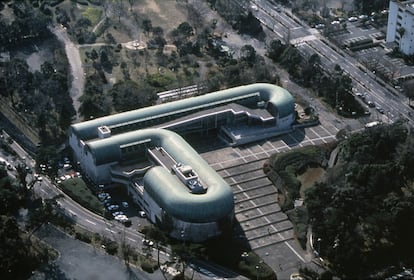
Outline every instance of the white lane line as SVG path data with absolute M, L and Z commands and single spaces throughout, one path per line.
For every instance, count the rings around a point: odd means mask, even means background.
M 288 241 L 283 242 L 288 246 L 291 251 L 304 263 L 306 263 L 306 262 L 300 254 L 288 243 Z
M 133 242 L 138 242 L 134 239 L 129 237 L 126 237 L 127 239 Z
M 68 212 L 69 212 L 73 215 L 76 215 L 76 213 L 69 209 Z
M 91 224 L 96 225 L 96 223 L 87 219 L 85 219 L 85 221 Z
M 108 228 L 106 228 L 104 229 L 112 233 L 114 233 L 116 232 Z

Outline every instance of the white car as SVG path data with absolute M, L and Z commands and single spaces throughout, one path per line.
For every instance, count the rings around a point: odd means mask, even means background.
M 146 216 L 146 215 L 145 211 L 139 211 L 139 216 L 143 218 L 147 217 Z
M 143 239 L 142 241 L 144 245 L 151 246 L 155 245 L 154 244 L 154 242 L 150 240 L 146 239 Z
M 113 218 L 116 220 L 122 222 L 124 222 L 128 220 L 128 217 L 125 215 L 118 215 Z

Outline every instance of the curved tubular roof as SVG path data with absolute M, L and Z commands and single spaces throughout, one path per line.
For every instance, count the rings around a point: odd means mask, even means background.
M 216 221 L 233 213 L 234 205 L 233 194 L 230 187 L 199 155 L 182 137 L 171 131 L 163 129 L 143 129 L 89 142 L 87 146 L 90 152 L 93 153 L 97 162 L 117 160 L 120 156 L 120 145 L 150 139 L 154 145 L 163 147 L 177 162 L 190 165 L 198 174 L 202 183 L 208 187 L 207 192 L 203 194 L 194 194 L 190 193 L 188 188 L 175 176 L 170 173 L 166 168 L 159 166 L 150 169 L 144 177 L 144 182 L 145 190 L 158 204 L 162 208 L 170 215 L 174 217 L 185 221 L 202 223 L 207 222 Z
M 276 85 L 261 83 L 257 83 L 214 92 L 199 96 L 162 104 L 139 109 L 99 118 L 72 125 L 72 130 L 80 139 L 87 140 L 98 137 L 97 132 L 97 127 L 105 125 L 109 126 L 131 123 L 141 119 L 147 119 L 170 115 L 191 110 L 210 104 L 212 105 L 224 103 L 230 101 L 234 98 L 240 97 L 254 93 L 258 93 L 261 99 L 272 104 L 277 109 L 280 118 L 288 116 L 294 112 L 294 100 L 291 94 L 286 90 Z

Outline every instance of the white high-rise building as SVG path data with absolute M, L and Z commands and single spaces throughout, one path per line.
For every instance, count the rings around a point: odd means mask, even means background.
M 387 31 L 386 42 L 396 42 L 399 46 L 400 51 L 405 54 L 409 55 L 414 54 L 414 0 L 402 1 L 394 0 L 390 0 Z

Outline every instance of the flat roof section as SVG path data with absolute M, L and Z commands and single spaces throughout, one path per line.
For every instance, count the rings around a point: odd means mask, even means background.
M 98 137 L 98 127 L 102 126 L 113 127 L 125 125 L 139 121 L 139 120 L 149 118 L 149 119 L 192 111 L 196 108 L 203 108 L 214 105 L 220 106 L 220 104 L 257 94 L 260 100 L 271 104 L 273 109 L 277 109 L 278 118 L 282 118 L 294 113 L 294 101 L 292 95 L 286 90 L 276 85 L 261 83 L 247 85 L 214 92 L 199 96 L 153 106 L 99 118 L 72 125 L 70 130 L 80 139 L 86 141 Z

